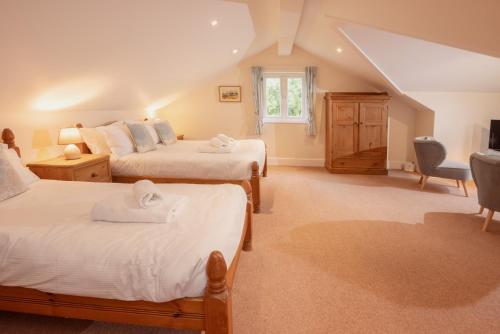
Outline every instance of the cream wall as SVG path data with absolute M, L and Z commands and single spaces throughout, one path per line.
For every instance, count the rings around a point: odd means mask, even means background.
M 491 119 L 500 119 L 500 93 L 492 93 L 453 92 L 408 92 L 407 95 L 413 98 L 427 107 L 434 111 L 434 136 L 446 146 L 449 158 L 465 162 L 469 162 L 469 157 L 471 153 L 478 151 L 486 152 L 488 148 L 489 127 Z M 417 115 L 420 123 L 429 123 L 428 113 L 421 116 Z M 420 135 L 432 135 L 432 133 L 420 133 Z
M 250 71 L 251 66 L 261 66 L 270 70 L 301 70 L 306 66 L 318 66 L 317 78 L 316 119 L 319 134 L 314 137 L 306 136 L 306 124 L 265 124 L 262 138 L 267 144 L 270 162 L 297 165 L 323 165 L 324 157 L 325 116 L 323 102 L 323 93 L 329 91 L 375 91 L 371 85 L 326 61 L 311 54 L 295 46 L 291 56 L 278 56 L 276 45 L 254 56 L 246 59 L 179 98 L 158 113 L 158 117 L 169 119 L 177 131 L 185 134 L 187 138 L 198 139 L 207 138 L 221 132 L 239 138 L 254 137 L 255 122 Z M 411 141 L 415 135 L 415 110 L 395 97 L 390 103 L 389 158 L 398 168 L 400 163 L 411 159 L 412 154 Z M 242 85 L 242 103 L 218 103 L 218 85 Z
M 26 162 L 45 159 L 62 154 L 64 147 L 57 145 L 58 132 L 60 128 L 71 126 L 78 122 L 90 127 L 102 124 L 111 120 L 126 119 L 132 120 L 136 119 L 140 119 L 144 117 L 144 112 L 140 111 L 126 110 L 117 109 L 119 110 L 95 110 L 75 111 L 35 112 L 27 110 L 21 110 L 0 113 L 0 128 L 9 127 L 15 132 L 17 145 L 21 148 L 23 161 Z

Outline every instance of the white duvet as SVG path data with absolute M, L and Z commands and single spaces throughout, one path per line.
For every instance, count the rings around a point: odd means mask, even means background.
M 205 267 L 211 250 L 220 250 L 229 266 L 235 254 L 242 234 L 246 204 L 246 196 L 242 188 L 236 185 L 204 185 L 164 184 L 158 185 L 162 191 L 181 194 L 191 197 L 188 205 L 175 224 L 133 223 L 111 223 L 91 221 L 89 217 L 93 204 L 115 192 L 131 191 L 132 184 L 95 183 L 40 180 L 31 185 L 31 190 L 0 203 L 0 286 L 20 286 L 54 293 L 125 300 L 142 300 L 162 302 L 184 297 L 203 296 L 206 285 Z
M 111 164 L 112 174 L 116 176 L 139 176 L 206 179 L 239 180 L 250 179 L 252 162 L 257 161 L 259 165 L 259 173 L 262 173 L 265 159 L 265 145 L 263 140 L 247 140 L 238 140 L 238 145 L 234 152 L 221 154 L 199 152 L 199 146 L 208 144 L 208 141 L 180 140 L 173 144 L 167 145 L 157 145 L 157 150 L 150 151 L 145 153 L 133 153 L 118 158 L 111 156 Z

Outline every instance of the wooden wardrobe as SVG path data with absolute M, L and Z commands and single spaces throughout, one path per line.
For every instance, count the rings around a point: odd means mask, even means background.
M 390 98 L 387 93 L 342 93 L 330 92 L 325 94 L 326 120 L 326 146 L 325 167 L 332 173 L 373 174 L 387 174 L 387 150 L 388 102 Z

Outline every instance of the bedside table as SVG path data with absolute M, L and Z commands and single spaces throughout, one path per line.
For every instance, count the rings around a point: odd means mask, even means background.
M 184 134 L 178 134 L 176 135 L 177 139 L 178 140 L 184 140 Z
M 74 160 L 66 160 L 63 156 L 43 161 L 28 164 L 27 167 L 42 179 L 48 179 L 68 181 L 106 182 L 112 182 L 111 173 L 108 155 L 81 154 L 81 158 Z

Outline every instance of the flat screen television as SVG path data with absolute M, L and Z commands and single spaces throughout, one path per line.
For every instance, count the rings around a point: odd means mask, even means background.
M 489 147 L 490 149 L 500 151 L 500 120 L 491 120 L 490 132 L 489 143 Z

